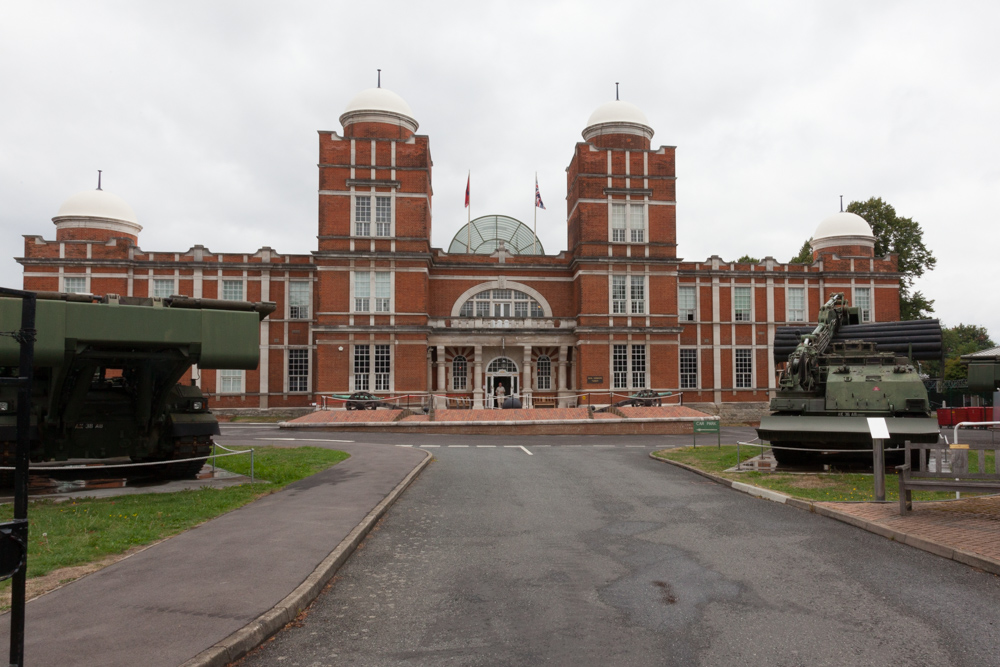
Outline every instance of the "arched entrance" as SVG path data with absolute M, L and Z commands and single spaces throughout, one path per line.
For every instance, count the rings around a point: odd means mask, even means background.
M 496 357 L 488 365 L 486 371 L 486 383 L 485 387 L 487 396 L 486 405 L 492 408 L 500 407 L 496 398 L 496 388 L 504 386 L 504 396 L 511 397 L 518 393 L 519 389 L 518 384 L 519 377 L 518 368 L 514 361 L 507 357 Z

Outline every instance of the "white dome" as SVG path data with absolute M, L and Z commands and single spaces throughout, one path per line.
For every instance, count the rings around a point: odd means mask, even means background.
M 866 237 L 874 240 L 874 235 L 869 225 L 861 216 L 847 212 L 839 212 L 824 219 L 817 228 L 813 236 L 814 240 L 835 237 L 851 236 Z
M 847 212 L 838 212 L 824 219 L 816 229 L 810 243 L 814 251 L 835 246 L 865 246 L 874 248 L 875 238 L 870 226 L 861 216 Z
M 584 139 L 588 141 L 593 137 L 603 134 L 635 134 L 651 139 L 654 133 L 644 112 L 636 106 L 628 102 L 616 100 L 601 105 L 592 113 L 583 132 Z
M 400 96 L 385 88 L 369 88 L 356 95 L 348 104 L 340 118 L 341 123 L 345 126 L 351 122 L 365 121 L 370 122 L 389 122 L 395 124 L 402 124 L 415 132 L 418 124 L 409 105 Z
M 73 195 L 62 204 L 53 220 L 58 228 L 80 227 L 109 229 L 135 235 L 142 229 L 132 208 L 120 197 L 104 190 L 86 190 Z
M 587 124 L 588 127 L 603 123 L 611 123 L 624 122 L 641 124 L 648 126 L 649 122 L 643 111 L 636 106 L 628 102 L 616 100 L 600 105 L 591 115 Z

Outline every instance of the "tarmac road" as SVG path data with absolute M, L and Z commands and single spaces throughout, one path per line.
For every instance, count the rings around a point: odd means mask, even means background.
M 336 447 L 335 439 L 430 447 L 436 458 L 393 507 L 297 627 L 289 627 L 240 664 L 246 667 L 345 665 L 875 665 L 1000 665 L 1000 579 L 817 515 L 734 492 L 685 471 L 647 458 L 649 452 L 675 437 L 396 436 L 309 431 L 310 444 Z M 286 430 L 240 431 L 242 438 L 292 437 Z

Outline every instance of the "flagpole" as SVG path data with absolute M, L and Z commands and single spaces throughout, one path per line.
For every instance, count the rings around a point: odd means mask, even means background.
M 537 255 L 537 212 L 538 208 L 536 200 L 533 200 L 534 219 L 533 228 L 533 255 Z M 537 191 L 537 170 L 535 175 L 536 187 Z M 537 193 L 536 198 L 537 200 Z
M 472 255 L 471 240 L 471 170 L 470 168 L 467 178 L 467 192 L 469 201 L 467 207 L 467 251 Z

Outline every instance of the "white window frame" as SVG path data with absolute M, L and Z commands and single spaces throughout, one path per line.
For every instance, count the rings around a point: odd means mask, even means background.
M 386 343 L 371 343 L 367 344 L 354 344 L 352 351 L 352 366 L 351 370 L 354 386 L 353 391 L 390 392 L 392 385 L 393 353 L 393 345 Z
M 391 283 L 392 279 L 392 275 L 390 271 L 375 271 L 373 279 L 374 281 L 374 300 L 375 312 L 380 313 L 386 313 L 390 312 L 392 288 Z
M 392 278 L 392 271 L 365 270 L 352 272 L 353 288 L 352 312 L 359 313 L 393 313 Z
M 309 348 L 288 348 L 286 358 L 285 370 L 289 393 L 309 393 L 311 385 L 311 375 L 310 371 L 311 363 L 311 356 Z M 297 380 L 304 378 L 305 384 L 305 388 L 293 388 L 293 377 Z M 293 374 L 293 355 L 299 366 L 295 370 L 303 370 L 305 371 Z M 304 356 L 304 369 L 300 366 Z
M 733 313 L 732 317 L 734 322 L 750 322 L 754 321 L 753 317 L 754 295 L 752 286 L 744 285 L 737 285 L 732 287 L 732 301 Z M 744 293 L 748 296 L 748 308 L 745 313 L 738 306 L 737 294 Z
M 518 319 L 545 318 L 544 310 L 536 299 L 523 291 L 511 288 L 490 288 L 478 292 L 464 302 L 459 313 L 459 317 L 496 318 L 508 317 Z
M 177 282 L 175 277 L 154 277 L 150 278 L 151 282 L 150 289 L 150 295 L 155 298 L 165 298 L 177 293 Z M 166 283 L 169 282 L 171 286 L 169 290 L 169 294 L 161 295 L 157 294 L 158 290 L 156 285 Z
M 371 271 L 355 271 L 353 274 L 354 285 L 353 306 L 352 312 L 362 313 L 366 313 L 370 312 L 371 306 Z
M 610 242 L 615 243 L 628 243 L 637 244 L 647 242 L 648 205 L 644 202 L 613 200 L 610 207 Z
M 536 378 L 535 385 L 535 390 L 551 390 L 552 368 L 551 358 L 547 355 L 542 354 L 536 359 L 535 368 L 535 374 Z
M 73 293 L 84 294 L 89 293 L 88 286 L 88 279 L 86 275 L 64 275 L 62 278 L 62 292 L 67 293 Z M 70 288 L 68 281 L 82 281 L 82 285 L 78 288 Z
M 457 391 L 463 391 L 468 389 L 468 359 L 463 355 L 456 355 L 452 361 L 452 390 Z
M 735 348 L 733 358 L 734 388 L 739 389 L 754 389 L 754 350 L 751 348 Z M 744 357 L 743 362 L 749 361 L 749 371 L 744 367 L 741 371 L 741 357 Z
M 650 347 L 644 343 L 612 343 L 611 352 L 611 372 L 613 389 L 628 390 L 648 389 L 649 379 L 650 359 L 649 355 Z M 641 369 L 637 362 L 639 355 L 641 347 Z
M 310 319 L 310 314 L 312 283 L 307 280 L 290 280 L 288 284 L 288 319 Z M 292 286 L 304 286 L 305 303 L 293 303 L 296 301 L 295 292 Z
M 682 389 L 699 389 L 699 356 L 697 348 L 680 348 L 678 357 L 679 379 L 679 387 Z M 685 363 L 693 361 L 694 366 L 692 370 L 689 366 L 686 370 Z
M 245 371 L 236 369 L 221 369 L 217 371 L 216 393 L 221 394 L 241 394 L 245 393 Z M 229 389 L 225 388 L 229 383 Z
M 394 209 L 394 204 L 393 197 L 386 195 L 375 195 L 374 217 L 373 221 L 375 225 L 375 237 L 390 237 L 393 235 Z
M 806 315 L 807 311 L 806 300 L 806 287 L 790 286 L 786 288 L 785 296 L 786 308 L 786 321 L 791 322 L 807 322 Z M 801 296 L 801 306 L 795 309 L 792 304 L 792 294 L 797 294 Z
M 220 299 L 227 300 L 244 301 L 246 296 L 245 289 L 245 283 L 243 278 L 224 278 L 226 277 L 220 279 Z M 231 289 L 234 285 L 238 285 L 239 298 L 233 298 L 227 294 L 227 286 Z
M 371 237 L 372 211 L 372 194 L 357 194 L 353 197 L 352 226 L 352 236 L 361 237 Z
M 648 280 L 644 274 L 618 274 L 610 274 L 609 295 L 609 311 L 611 315 L 642 316 L 647 314 Z M 624 298 L 621 297 L 624 289 Z
M 874 313 L 872 293 L 872 288 L 869 286 L 856 286 L 853 288 L 854 296 L 852 305 L 859 307 L 859 321 L 862 323 L 869 323 L 874 321 Z M 862 305 L 860 295 L 865 293 L 865 299 L 867 302 L 867 308 Z
M 678 285 L 678 318 L 680 322 L 692 322 L 697 321 L 697 315 L 698 311 L 697 302 L 697 286 L 693 285 Z M 691 304 L 690 308 L 686 307 L 682 304 L 682 295 L 690 293 L 691 299 Z

